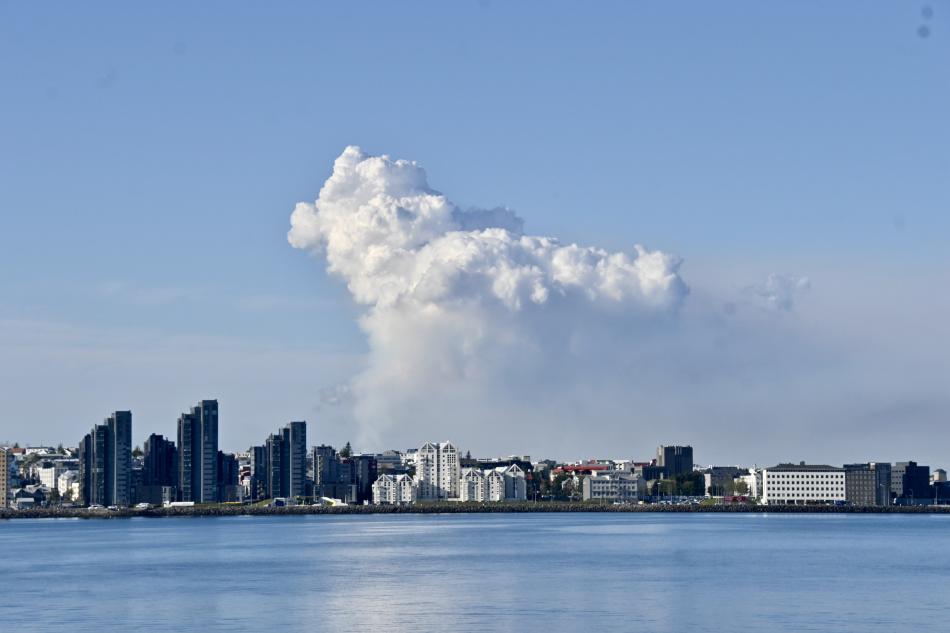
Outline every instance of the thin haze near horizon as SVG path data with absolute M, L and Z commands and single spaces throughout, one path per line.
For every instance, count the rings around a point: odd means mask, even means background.
M 0 63 L 5 89 L 0 131 L 0 442 L 72 444 L 114 409 L 132 409 L 136 444 L 153 431 L 174 437 L 176 417 L 202 397 L 220 400 L 222 448 L 241 451 L 292 419 L 307 419 L 310 441 L 382 451 L 446 438 L 477 455 L 529 454 L 536 458 L 649 457 L 659 443 L 691 443 L 701 463 L 831 462 L 916 460 L 945 467 L 950 409 L 950 248 L 950 89 L 945 80 L 950 51 L 950 6 L 946 3 L 692 3 L 669 5 L 474 2 L 450 6 L 432 2 L 400 6 L 283 4 L 273 12 L 250 6 L 0 6 Z

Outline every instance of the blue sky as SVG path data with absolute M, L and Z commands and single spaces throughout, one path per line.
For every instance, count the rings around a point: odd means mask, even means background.
M 507 205 L 525 219 L 528 232 L 613 250 L 629 250 L 636 241 L 683 257 L 682 275 L 697 298 L 743 289 L 776 272 L 808 276 L 812 288 L 793 315 L 780 315 L 813 342 L 853 338 L 853 347 L 882 350 L 857 364 L 879 370 L 900 365 L 893 394 L 855 370 L 828 378 L 841 393 L 882 395 L 880 406 L 852 426 L 844 424 L 826 452 L 805 438 L 783 437 L 786 452 L 751 441 L 705 437 L 693 410 L 683 411 L 674 440 L 706 442 L 709 462 L 813 457 L 841 461 L 902 442 L 897 458 L 941 459 L 925 436 L 950 437 L 936 422 L 948 413 L 936 384 L 946 383 L 948 247 L 950 224 L 950 83 L 950 4 L 933 2 L 662 3 L 416 3 L 284 3 L 272 11 L 246 3 L 81 6 L 10 4 L 0 6 L 0 70 L 4 85 L 0 137 L 0 314 L 5 352 L 0 351 L 0 440 L 70 443 L 116 407 L 134 410 L 137 438 L 153 430 L 173 435 L 175 415 L 202 396 L 222 399 L 222 444 L 240 450 L 290 419 L 310 419 L 312 440 L 340 443 L 355 435 L 346 412 L 320 405 L 321 396 L 366 364 L 367 342 L 356 321 L 362 310 L 319 260 L 287 246 L 288 215 L 297 201 L 313 200 L 345 145 L 421 162 L 432 185 L 463 207 Z M 483 452 L 541 452 L 567 457 L 562 446 L 518 438 L 513 446 L 446 428 L 444 434 Z M 640 456 L 665 439 L 662 429 L 639 433 L 625 454 Z M 842 399 L 813 412 L 834 429 L 848 402 Z M 866 451 L 846 444 L 862 423 L 875 430 Z M 886 427 L 906 417 L 909 439 L 886 438 Z M 592 455 L 615 446 L 590 438 Z M 436 439 L 406 433 L 405 446 Z M 911 387 L 930 381 L 935 388 L 922 395 Z M 769 424 L 756 416 L 746 426 Z

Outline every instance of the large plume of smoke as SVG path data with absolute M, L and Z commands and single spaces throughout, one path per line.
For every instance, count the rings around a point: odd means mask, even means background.
M 588 387 L 606 360 L 597 353 L 617 344 L 613 335 L 645 333 L 677 312 L 687 293 L 676 256 L 634 245 L 630 252 L 610 252 L 523 233 L 523 221 L 508 209 L 462 210 L 428 184 L 424 169 L 415 162 L 370 155 L 350 146 L 335 161 L 333 171 L 314 203 L 299 203 L 293 211 L 288 239 L 294 247 L 324 253 L 330 272 L 343 278 L 355 301 L 367 307 L 360 323 L 368 338 L 370 355 L 366 369 L 349 386 L 364 442 L 416 442 L 425 433 L 455 437 L 468 435 L 461 427 L 477 423 L 480 433 L 538 422 L 526 410 L 540 411 L 566 391 Z

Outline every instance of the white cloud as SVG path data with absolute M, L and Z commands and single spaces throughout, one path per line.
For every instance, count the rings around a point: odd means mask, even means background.
M 523 221 L 508 209 L 462 210 L 428 185 L 424 170 L 414 162 L 369 155 L 352 146 L 341 154 L 315 203 L 299 203 L 293 211 L 288 239 L 294 247 L 325 253 L 329 270 L 343 278 L 356 301 L 367 307 L 361 323 L 370 343 L 369 365 L 352 383 L 357 417 L 365 433 L 364 441 L 398 441 L 392 429 L 422 422 L 419 417 L 439 414 L 428 410 L 434 402 L 447 403 L 446 396 L 458 407 L 495 400 L 500 403 L 538 395 L 537 378 L 573 380 L 566 374 L 556 379 L 551 363 L 584 364 L 600 362 L 588 354 L 598 326 L 647 331 L 676 313 L 687 293 L 676 256 L 634 245 L 630 252 L 610 252 L 523 233 Z M 556 381 L 546 388 L 559 389 Z

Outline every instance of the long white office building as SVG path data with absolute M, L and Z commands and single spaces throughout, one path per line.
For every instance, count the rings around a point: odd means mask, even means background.
M 782 464 L 762 470 L 761 504 L 773 505 L 795 504 L 799 505 L 816 504 L 845 503 L 846 498 L 845 475 L 844 469 L 825 465 L 809 465 L 801 464 Z

